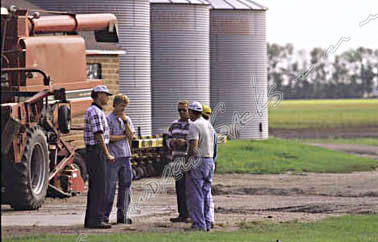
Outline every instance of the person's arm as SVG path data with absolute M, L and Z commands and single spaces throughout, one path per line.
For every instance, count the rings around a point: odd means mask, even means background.
M 103 133 L 104 133 L 105 128 L 103 125 L 100 117 L 102 116 L 97 113 L 96 113 L 90 117 L 90 121 L 92 128 L 93 133 L 94 131 L 95 138 L 97 143 L 100 147 L 104 153 L 106 157 L 109 162 L 113 162 L 114 160 L 114 158 L 110 153 L 105 143 L 104 137 Z
M 198 153 L 198 140 L 192 139 L 194 140 L 190 140 L 189 142 L 189 146 L 188 155 L 190 157 L 196 157 Z
M 122 113 L 121 118 L 125 126 L 125 138 L 126 138 L 130 141 L 132 140 L 134 136 L 134 132 L 132 128 L 130 126 L 127 119 L 126 113 Z
M 175 138 L 175 146 L 179 148 L 184 148 L 187 144 L 187 143 L 186 139 L 181 138 L 177 138 L 176 140 Z
M 215 163 L 217 159 L 218 148 L 217 139 L 217 135 L 214 131 L 214 152 L 213 159 Z
M 126 138 L 126 135 L 110 135 L 109 138 L 110 138 L 110 142 L 116 142 L 122 140 Z
M 98 132 L 96 133 L 95 134 L 95 138 L 97 142 L 100 146 L 104 153 L 106 157 L 109 162 L 113 162 L 114 160 L 114 158 L 110 153 L 105 143 L 104 137 L 102 132 Z
M 217 166 L 217 161 L 216 163 L 218 150 L 217 135 L 215 131 L 214 132 L 214 153 L 213 157 L 214 163 L 214 173 L 216 172 Z
M 191 124 L 189 127 L 187 138 L 189 147 L 188 150 L 188 157 L 197 157 L 198 155 L 198 146 L 199 136 L 199 132 L 194 124 Z
M 109 126 L 109 142 L 115 142 L 119 141 L 123 139 L 125 139 L 126 136 L 124 135 L 113 135 L 114 133 L 114 127 L 113 123 L 112 118 L 109 114 L 107 117 L 107 121 Z
M 133 139 L 134 135 L 134 133 L 131 128 L 127 121 L 124 121 L 125 127 L 125 134 L 126 138 L 130 141 Z
M 172 130 L 172 125 L 171 125 L 168 130 L 168 135 L 167 142 L 168 148 L 172 150 L 173 148 L 174 150 L 175 140 L 173 137 Z

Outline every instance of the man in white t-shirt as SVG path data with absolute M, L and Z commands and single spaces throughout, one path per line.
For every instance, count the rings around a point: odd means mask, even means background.
M 190 169 L 187 176 L 186 182 L 188 206 L 189 215 L 192 220 L 192 229 L 199 230 L 210 231 L 211 227 L 210 206 L 210 198 L 211 186 L 214 168 L 214 163 L 213 159 L 214 155 L 214 130 L 209 122 L 205 120 L 201 117 L 203 111 L 202 106 L 199 102 L 194 102 L 188 106 L 190 117 L 192 122 L 189 127 L 189 132 L 187 136 L 187 141 L 189 145 L 188 152 L 188 160 Z

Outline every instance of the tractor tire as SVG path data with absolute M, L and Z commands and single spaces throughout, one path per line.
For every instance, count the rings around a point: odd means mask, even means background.
M 79 168 L 80 172 L 80 174 L 85 184 L 86 180 L 87 182 L 88 176 L 86 163 L 85 161 L 81 154 L 80 154 L 77 152 L 75 152 L 74 161 L 73 159 L 73 164 Z
M 58 126 L 60 131 L 64 134 L 66 134 L 70 132 L 71 124 L 71 112 L 69 108 L 65 105 L 61 106 L 60 106 L 58 110 Z
M 136 178 L 136 172 L 134 168 L 132 168 L 132 180 L 135 180 Z
M 33 128 L 27 128 L 27 138 L 25 150 L 22 156 L 21 162 L 12 165 L 8 174 L 9 178 L 9 184 L 10 189 L 8 191 L 9 202 L 12 208 L 19 210 L 34 210 L 40 208 L 42 205 L 46 196 L 48 186 L 49 168 L 49 163 L 48 146 L 45 135 L 41 127 L 37 126 Z

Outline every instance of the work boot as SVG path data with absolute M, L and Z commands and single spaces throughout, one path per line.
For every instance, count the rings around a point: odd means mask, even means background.
M 175 218 L 170 218 L 170 221 L 174 223 L 178 223 L 182 222 L 183 223 L 188 223 L 190 222 L 190 218 L 186 217 L 183 217 L 179 216 Z
M 97 223 L 89 224 L 85 224 L 85 228 L 98 229 L 110 229 L 112 226 L 109 224 L 103 222 L 99 222 Z
M 117 218 L 117 224 L 132 224 L 132 220 L 129 218 L 125 218 L 127 219 L 123 218 Z

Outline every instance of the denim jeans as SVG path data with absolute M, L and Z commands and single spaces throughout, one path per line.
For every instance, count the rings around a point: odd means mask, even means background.
M 117 208 L 117 219 L 127 219 L 127 213 L 128 209 L 131 199 L 130 190 L 132 178 L 132 170 L 131 166 L 130 157 L 122 157 L 114 159 L 116 160 L 112 163 L 107 163 L 107 194 L 105 214 L 106 218 L 109 218 L 112 208 L 115 195 L 116 185 L 118 179 L 118 185 Z
M 193 222 L 192 227 L 198 229 L 205 230 L 210 229 L 211 224 L 210 205 L 211 199 L 210 195 L 211 191 L 211 186 L 214 168 L 214 163 L 212 158 L 201 158 L 199 166 L 191 169 L 187 174 L 186 178 L 186 182 L 187 202 L 189 214 Z

